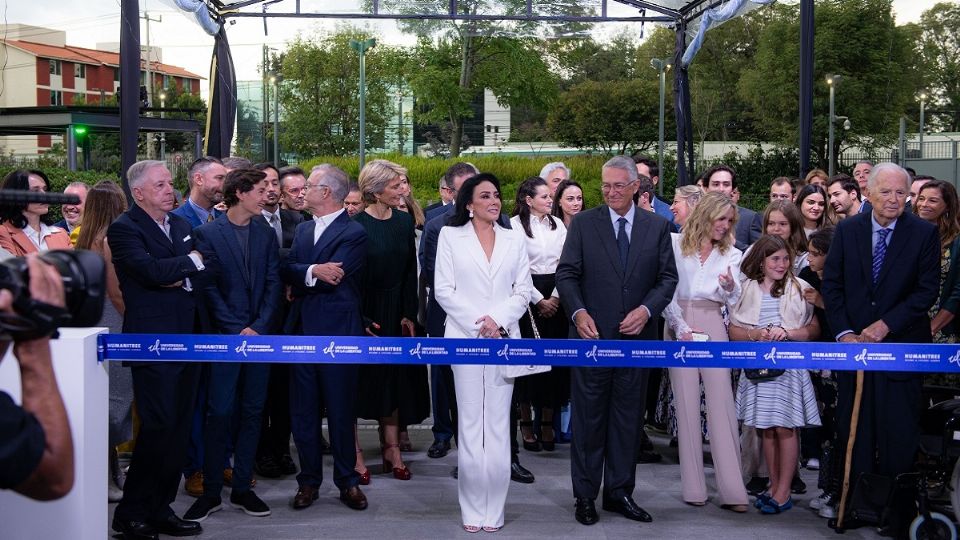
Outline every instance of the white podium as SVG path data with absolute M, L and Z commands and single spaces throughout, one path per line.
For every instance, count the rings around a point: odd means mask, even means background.
M 57 501 L 45 502 L 34 501 L 8 490 L 0 491 L 0 537 L 9 539 L 40 540 L 73 538 L 78 539 L 101 540 L 108 536 L 107 470 L 108 462 L 108 379 L 106 365 L 97 363 L 97 333 L 106 332 L 105 328 L 65 328 L 60 331 L 60 338 L 51 342 L 54 372 L 65 404 L 73 437 L 76 475 L 73 489 L 67 496 Z M 11 348 L 0 364 L 0 390 L 9 393 L 18 404 L 22 395 L 19 367 Z

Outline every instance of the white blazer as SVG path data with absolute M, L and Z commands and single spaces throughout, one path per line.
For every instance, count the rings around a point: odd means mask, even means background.
M 454 338 L 477 338 L 481 327 L 475 322 L 486 314 L 513 337 L 520 338 L 518 321 L 526 311 L 533 289 L 525 243 L 519 232 L 494 224 L 495 242 L 492 258 L 488 261 L 472 224 L 468 223 L 460 227 L 444 226 L 439 235 L 435 267 L 435 297 L 447 314 L 444 336 Z

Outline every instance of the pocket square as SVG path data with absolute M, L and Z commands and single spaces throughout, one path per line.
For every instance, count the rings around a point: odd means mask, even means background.
M 188 235 L 183 238 L 183 240 L 184 242 L 189 241 L 191 239 L 191 235 Z

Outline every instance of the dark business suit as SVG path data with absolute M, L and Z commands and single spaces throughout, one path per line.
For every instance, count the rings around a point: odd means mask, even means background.
M 423 210 L 425 216 L 432 212 L 436 209 L 445 206 L 442 201 L 439 201 L 426 206 Z
M 558 291 L 566 313 L 571 317 L 584 308 L 593 319 L 601 339 L 657 340 L 657 320 L 672 298 L 678 279 L 670 237 L 671 225 L 667 220 L 651 212 L 635 210 L 625 272 L 620 262 L 615 234 L 608 206 L 602 205 L 576 215 L 569 229 L 556 273 Z M 635 464 L 647 374 L 645 369 L 604 367 L 602 358 L 596 367 L 572 369 L 571 468 L 574 496 L 594 500 L 599 493 L 602 478 L 605 497 L 619 498 L 632 496 L 635 483 Z M 620 335 L 619 325 L 628 313 L 642 304 L 650 310 L 650 319 L 638 336 Z M 570 337 L 579 338 L 575 327 L 571 327 Z
M 222 215 L 213 222 L 198 227 L 195 231 L 197 249 L 203 254 L 209 273 L 203 291 L 214 329 L 217 333 L 236 335 L 248 327 L 261 335 L 275 333 L 282 290 L 279 272 L 280 264 L 276 255 L 278 248 L 274 230 L 260 221 L 252 220 L 248 223 L 247 244 L 243 249 L 226 215 Z M 239 493 L 249 489 L 269 375 L 269 365 L 257 363 L 231 363 L 219 362 L 210 364 L 206 418 L 204 429 L 204 495 L 219 498 L 223 485 L 222 469 L 235 410 L 240 412 L 234 442 L 234 492 Z
M 848 330 L 858 334 L 881 318 L 891 330 L 884 342 L 927 343 L 931 342 L 930 323 L 927 311 L 938 296 L 941 251 L 936 227 L 911 214 L 904 213 L 898 218 L 891 234 L 877 284 L 873 285 L 872 270 L 873 244 L 872 213 L 863 213 L 842 220 L 837 226 L 826 262 L 821 290 L 831 331 L 838 334 Z M 873 472 L 892 477 L 912 469 L 917 448 L 922 381 L 920 374 L 876 371 L 865 373 L 861 406 L 850 477 L 852 485 L 861 472 Z M 850 372 L 840 372 L 838 378 L 837 436 L 844 446 L 849 433 L 856 376 Z
M 194 294 L 179 286 L 169 286 L 190 278 L 194 291 L 200 286 L 201 273 L 188 255 L 195 247 L 189 223 L 177 216 L 168 214 L 170 231 L 169 239 L 153 219 L 135 204 L 110 225 L 107 235 L 126 310 L 123 325 L 124 333 L 171 334 L 190 334 L 201 329 Z M 169 505 L 175 498 L 189 436 L 190 416 L 196 393 L 200 369 L 198 364 L 182 362 L 137 363 L 131 368 L 137 409 L 142 422 L 135 450 L 124 488 L 124 495 L 115 512 L 116 519 L 138 521 L 160 521 L 174 514 Z
M 294 298 L 284 332 L 321 336 L 362 336 L 360 276 L 365 260 L 367 236 L 362 226 L 351 220 L 344 211 L 323 232 L 314 245 L 315 220 L 306 221 L 297 227 L 292 247 L 282 269 L 284 283 L 292 286 Z M 294 364 L 291 368 L 290 404 L 292 430 L 302 469 L 296 478 L 300 486 L 320 487 L 323 477 L 320 447 L 321 429 L 321 405 L 327 409 L 331 452 L 334 459 L 334 483 L 342 490 L 359 485 L 359 474 L 354 470 L 356 455 L 354 442 L 355 408 L 359 367 L 355 365 L 323 364 Z M 311 287 L 306 286 L 305 277 L 310 265 L 340 261 L 345 275 L 340 283 L 332 285 L 319 280 Z M 318 344 L 317 355 L 326 354 L 319 350 L 327 344 Z
M 205 221 L 201 219 L 190 203 L 189 198 L 186 198 L 178 207 L 171 211 L 171 214 L 181 217 L 189 222 L 192 228 L 196 228 L 205 223 Z M 212 208 L 211 213 L 212 217 L 215 219 L 223 214 L 223 212 Z
M 738 214 L 738 219 L 736 225 L 736 248 L 744 250 L 758 240 L 762 234 L 762 220 L 760 214 L 744 207 L 737 206 Z
M 282 363 L 270 364 L 270 374 L 266 400 L 262 417 L 260 439 L 257 450 L 258 459 L 269 457 L 276 462 L 284 458 L 289 459 L 291 430 L 290 425 L 290 365 Z M 285 260 L 291 247 L 297 226 L 305 220 L 303 214 L 292 210 L 280 209 L 280 236 L 279 251 L 271 255 L 281 262 Z M 281 298 L 278 314 L 278 321 L 285 321 L 289 310 L 289 304 L 285 298 Z M 261 214 L 253 219 L 269 226 L 276 235 L 275 230 Z

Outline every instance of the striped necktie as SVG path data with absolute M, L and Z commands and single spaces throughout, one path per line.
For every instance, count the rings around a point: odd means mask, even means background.
M 877 231 L 879 236 L 878 241 L 873 251 L 872 266 L 872 272 L 873 284 L 877 283 L 887 248 L 886 239 L 891 230 L 886 228 L 882 228 Z

